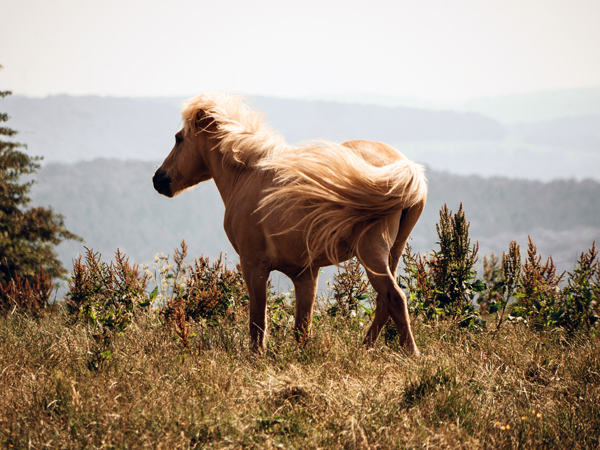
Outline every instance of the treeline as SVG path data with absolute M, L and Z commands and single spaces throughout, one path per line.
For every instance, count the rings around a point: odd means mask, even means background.
M 430 201 L 437 209 L 444 203 L 453 204 L 462 201 L 473 228 L 479 236 L 492 236 L 505 232 L 525 232 L 538 228 L 556 231 L 570 230 L 580 227 L 589 227 L 600 228 L 600 183 L 592 180 L 559 180 L 548 182 L 497 177 L 487 178 L 476 176 L 459 176 L 449 173 L 428 171 Z M 435 208 L 427 208 L 424 217 L 428 223 L 436 218 L 437 212 Z
M 32 194 L 34 204 L 43 206 L 52 205 L 56 212 L 65 215 L 67 227 L 84 238 L 85 243 L 69 242 L 61 244 L 58 251 L 67 268 L 78 253 L 84 254 L 83 244 L 109 256 L 118 247 L 136 262 L 150 262 L 157 250 L 167 252 L 184 239 L 188 242 L 191 254 L 217 256 L 222 250 L 235 257 L 222 227 L 224 207 L 213 182 L 207 182 L 173 199 L 167 199 L 154 191 L 150 180 L 159 163 L 136 161 L 97 160 L 72 164 L 48 164 L 39 171 Z M 431 249 L 436 240 L 435 225 L 440 207 L 446 204 L 456 212 L 461 202 L 471 224 L 471 237 L 481 243 L 481 253 L 501 253 L 513 238 L 525 245 L 530 234 L 543 255 L 553 254 L 559 267 L 570 269 L 578 255 L 589 248 L 593 240 L 600 241 L 600 183 L 588 180 L 579 182 L 571 180 L 556 181 L 547 183 L 503 178 L 485 178 L 474 176 L 460 176 L 429 170 L 428 174 L 429 184 L 429 198 L 424 214 L 414 230 L 412 245 L 415 250 L 425 252 Z

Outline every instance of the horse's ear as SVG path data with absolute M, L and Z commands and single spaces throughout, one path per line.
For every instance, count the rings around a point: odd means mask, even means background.
M 196 129 L 201 130 L 208 130 L 210 126 L 214 123 L 214 118 L 212 117 L 204 111 L 200 110 L 196 115 L 195 124 Z

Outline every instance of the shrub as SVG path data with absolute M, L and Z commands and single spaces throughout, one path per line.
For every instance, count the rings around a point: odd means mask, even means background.
M 478 244 L 472 246 L 468 231 L 470 225 L 461 206 L 454 216 L 445 204 L 440 211 L 440 221 L 436 228 L 439 240 L 440 251 L 434 251 L 428 256 L 415 255 L 408 244 L 404 254 L 405 274 L 399 277 L 400 286 L 409 290 L 409 311 L 416 316 L 422 316 L 425 321 L 429 321 L 447 318 L 458 321 L 462 326 L 477 326 L 482 323 L 474 304 L 475 294 L 485 289 L 485 284 L 480 280 L 476 280 L 476 272 L 474 266 L 477 260 Z
M 243 279 L 239 265 L 233 270 L 229 269 L 221 254 L 219 258 L 211 264 L 208 257 L 201 256 L 195 259 L 192 265 L 186 261 L 187 253 L 187 245 L 184 239 L 180 245 L 180 249 L 175 249 L 173 258 L 174 266 L 170 263 L 168 255 L 162 254 L 155 255 L 154 273 L 147 266 L 143 266 L 150 279 L 156 286 L 150 295 L 150 300 L 157 300 L 161 307 L 160 313 L 166 323 L 171 325 L 185 348 L 191 351 L 189 340 L 194 335 L 189 333 L 189 320 L 211 324 L 216 324 L 221 318 L 228 317 L 234 319 L 237 310 L 245 305 L 248 299 L 247 289 Z
M 39 314 L 50 306 L 50 298 L 54 285 L 52 279 L 41 268 L 40 272 L 36 273 L 35 278 L 31 281 L 27 278 L 22 278 L 17 274 L 9 280 L 0 284 L 0 313 L 10 313 L 17 311 L 29 312 L 35 315 Z
M 86 258 L 83 264 L 81 255 L 75 262 L 71 276 L 72 280 L 69 286 L 69 292 L 66 297 L 67 311 L 75 320 L 82 319 L 93 327 L 93 336 L 94 342 L 89 361 L 90 368 L 101 370 L 105 362 L 109 360 L 113 353 L 113 342 L 115 335 L 124 331 L 132 321 L 136 310 L 148 307 L 151 303 L 145 292 L 148 279 L 146 274 L 140 275 L 137 264 L 130 265 L 129 260 L 118 249 L 115 255 L 115 262 L 107 263 L 101 261 L 101 255 L 86 247 Z
M 500 272 L 497 258 L 484 259 L 484 278 L 489 288 L 482 296 L 480 305 L 491 313 L 497 312 L 497 329 L 501 326 L 510 300 L 514 298 L 515 302 L 510 306 L 511 312 L 510 320 L 521 318 L 525 324 L 541 331 L 560 327 L 571 333 L 578 331 L 590 332 L 594 330 L 599 318 L 600 282 L 600 264 L 594 242 L 588 251 L 580 255 L 573 272 L 569 272 L 566 286 L 561 287 L 565 272 L 558 274 L 551 256 L 542 265 L 542 256 L 538 254 L 537 248 L 529 237 L 527 259 L 521 267 L 519 248 L 515 241 L 511 242 L 508 255 L 503 254 L 502 270 Z
M 195 319 L 200 317 L 209 320 L 218 317 L 223 317 L 235 307 L 241 305 L 248 297 L 247 289 L 239 265 L 233 270 L 229 269 L 224 262 L 222 254 L 211 265 L 208 257 L 201 256 L 194 260 L 194 264 L 190 267 L 187 291 L 186 314 L 190 317 Z
M 175 249 L 174 258 L 175 268 L 170 264 L 168 255 L 157 255 L 155 262 L 160 266 L 153 276 L 157 286 L 151 295 L 165 300 L 164 308 L 162 314 L 168 321 L 178 306 L 182 308 L 186 319 L 214 321 L 231 313 L 239 306 L 243 305 L 249 297 L 239 264 L 234 270 L 229 269 L 221 254 L 211 265 L 209 258 L 202 255 L 191 264 L 185 261 L 187 254 L 187 244 L 182 240 L 181 250 Z
M 510 242 L 509 254 L 503 253 L 501 266 L 498 258 L 493 255 L 489 258 L 484 257 L 484 272 L 483 277 L 487 287 L 478 300 L 481 310 L 491 315 L 496 313 L 496 328 L 499 329 L 510 310 L 509 320 L 514 321 L 519 320 L 528 326 L 540 331 L 561 328 L 572 334 L 576 332 L 594 332 L 600 317 L 600 263 L 594 242 L 589 250 L 581 254 L 573 271 L 568 273 L 566 286 L 562 285 L 565 272 L 558 274 L 551 256 L 542 265 L 542 256 L 538 254 L 537 248 L 529 237 L 527 258 L 522 266 L 519 247 L 515 241 Z
M 519 282 L 519 287 L 515 296 L 517 300 L 511 312 L 516 316 L 522 317 L 533 327 L 541 330 L 546 328 L 555 326 L 561 315 L 559 303 L 561 295 L 561 290 L 559 286 L 565 273 L 558 274 L 551 256 L 542 264 L 542 256 L 537 254 L 537 249 L 529 236 L 528 241 L 528 256 L 522 267 L 522 272 Z
M 567 285 L 562 292 L 562 297 L 555 315 L 556 324 L 572 332 L 578 330 L 591 331 L 598 322 L 600 314 L 600 263 L 594 242 L 588 251 L 580 255 L 573 272 L 568 273 Z
M 502 266 L 498 257 L 493 252 L 490 256 L 484 255 L 483 260 L 483 272 L 482 279 L 486 286 L 486 290 L 481 293 L 477 300 L 481 314 L 491 314 L 495 304 L 499 302 L 501 298 L 501 288 L 504 279 L 503 275 Z
M 83 318 L 96 326 L 118 331 L 124 330 L 131 321 L 136 306 L 147 307 L 149 303 L 145 293 L 148 277 L 144 274 L 140 275 L 137 264 L 130 265 L 129 260 L 118 249 L 115 255 L 115 262 L 107 263 L 101 261 L 101 255 L 86 247 L 86 256 L 84 264 L 81 256 L 75 261 L 67 296 L 67 306 L 69 313 L 77 318 Z
M 363 311 L 370 315 L 372 311 L 368 306 L 367 308 L 364 302 L 370 298 L 369 294 L 370 288 L 367 278 L 356 257 L 343 264 L 343 268 L 338 270 L 337 274 L 334 275 L 332 289 L 335 303 L 328 308 L 328 314 L 334 316 L 339 315 L 345 317 L 356 316 Z
M 502 262 L 503 276 L 501 284 L 499 285 L 500 295 L 496 303 L 492 305 L 491 312 L 499 311 L 497 323 L 497 329 L 499 329 L 505 316 L 506 309 L 510 300 L 512 299 L 519 285 L 521 277 L 521 261 L 520 248 L 516 241 L 511 241 L 508 254 L 503 252 Z
M 512 241 L 509 246 L 509 250 L 508 254 L 503 252 L 501 265 L 498 258 L 493 253 L 489 259 L 484 256 L 483 267 L 484 271 L 483 276 L 483 280 L 486 285 L 486 290 L 482 292 L 478 300 L 481 311 L 491 314 L 496 313 L 496 328 L 499 329 L 502 324 L 506 314 L 508 304 L 512 300 L 521 280 L 521 263 L 520 248 L 516 241 Z

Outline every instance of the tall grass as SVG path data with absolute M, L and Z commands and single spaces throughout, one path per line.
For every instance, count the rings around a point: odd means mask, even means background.
M 292 324 L 273 326 L 266 354 L 258 356 L 249 352 L 246 318 L 208 325 L 191 322 L 191 347 L 200 350 L 193 355 L 181 345 L 173 329 L 164 326 L 156 310 L 139 313 L 129 327 L 113 341 L 114 354 L 101 371 L 89 366 L 88 355 L 94 349 L 93 330 L 83 322 L 67 327 L 67 317 L 58 311 L 36 320 L 16 314 L 0 318 L 0 441 L 4 448 L 144 448 L 237 448 L 241 447 L 342 448 L 436 447 L 441 448 L 597 448 L 600 443 L 600 344 L 596 338 L 565 338 L 564 333 L 540 333 L 522 324 L 509 324 L 498 331 L 472 332 L 443 321 L 434 326 L 416 322 L 415 335 L 423 356 L 409 360 L 393 342 L 368 352 L 360 344 L 364 333 L 360 323 L 342 316 L 316 315 L 312 338 L 305 348 L 299 348 L 293 336 Z

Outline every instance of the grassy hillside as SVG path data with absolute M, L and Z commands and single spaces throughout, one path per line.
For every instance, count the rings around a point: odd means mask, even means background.
M 409 309 L 420 358 L 408 358 L 398 344 L 394 327 L 386 327 L 374 350 L 360 344 L 372 317 L 373 294 L 358 271 L 348 272 L 341 278 L 350 284 L 320 293 L 308 343 L 299 348 L 293 328 L 294 293 L 268 292 L 268 348 L 260 356 L 249 352 L 247 291 L 238 272 L 204 262 L 184 267 L 162 257 L 186 238 L 191 256 L 233 253 L 222 229 L 224 207 L 212 181 L 171 200 L 156 194 L 150 181 L 157 162 L 124 159 L 128 151 L 147 157 L 167 144 L 152 134 L 163 122 L 165 108 L 175 108 L 169 100 L 113 103 L 94 98 L 96 109 L 74 112 L 66 105 L 60 120 L 71 120 L 68 137 L 47 122 L 37 124 L 46 137 L 56 131 L 55 143 L 81 146 L 62 148 L 70 158 L 90 157 L 101 148 L 119 158 L 44 165 L 32 193 L 34 205 L 50 206 L 65 215 L 67 228 L 85 238 L 85 244 L 67 242 L 58 248 L 66 268 L 85 245 L 102 253 L 106 262 L 118 247 L 134 261 L 151 265 L 134 269 L 122 260 L 115 266 L 77 264 L 69 301 L 54 303 L 9 284 L 0 287 L 0 444 L 4 448 L 476 448 L 600 448 L 600 359 L 599 322 L 600 267 L 593 249 L 580 259 L 589 263 L 573 270 L 574 260 L 600 238 L 600 182 L 567 180 L 548 182 L 457 175 L 429 169 L 430 193 L 426 210 L 413 233 L 412 250 L 426 252 L 435 247 L 439 207 L 446 204 L 456 212 L 461 202 L 471 223 L 470 238 L 481 242 L 480 254 L 506 251 L 514 238 L 522 245 L 522 264 L 504 264 L 488 260 L 483 271 L 475 265 L 472 246 L 462 253 L 455 250 L 467 241 L 466 232 L 424 262 L 414 254 L 399 282 L 410 289 Z M 317 128 L 284 129 L 292 137 L 296 131 L 348 130 L 368 122 L 368 118 L 346 118 L 340 105 L 328 104 L 311 111 L 311 104 L 298 104 L 292 120 L 309 115 Z M 525 246 L 529 234 L 544 257 L 552 254 L 559 268 L 573 271 L 563 279 L 554 267 Z M 462 134 L 460 121 L 474 116 L 440 116 Z M 429 125 L 430 117 L 411 115 L 406 123 Z M 112 123 L 118 109 L 129 119 Z M 108 140 L 106 129 L 120 130 Z M 140 123 L 126 126 L 132 116 Z M 71 99 L 56 97 L 65 106 Z
M 249 352 L 246 317 L 237 317 L 217 325 L 193 324 L 193 356 L 182 346 L 172 328 L 163 326 L 156 315 L 140 314 L 131 326 L 118 337 L 111 363 L 99 372 L 86 365 L 94 344 L 94 330 L 82 324 L 68 326 L 65 317 L 55 314 L 36 320 L 18 314 L 0 318 L 0 445 L 7 448 L 299 448 L 539 448 L 576 449 L 597 448 L 600 444 L 600 346 L 598 338 L 567 338 L 561 333 L 540 334 L 520 325 L 510 325 L 497 332 L 469 332 L 446 322 L 434 326 L 416 323 L 414 335 L 423 355 L 418 359 L 407 359 L 392 341 L 369 352 L 360 345 L 364 330 L 357 321 L 322 316 L 314 323 L 314 337 L 305 349 L 298 348 L 288 323 L 273 328 L 265 356 L 256 357 Z

